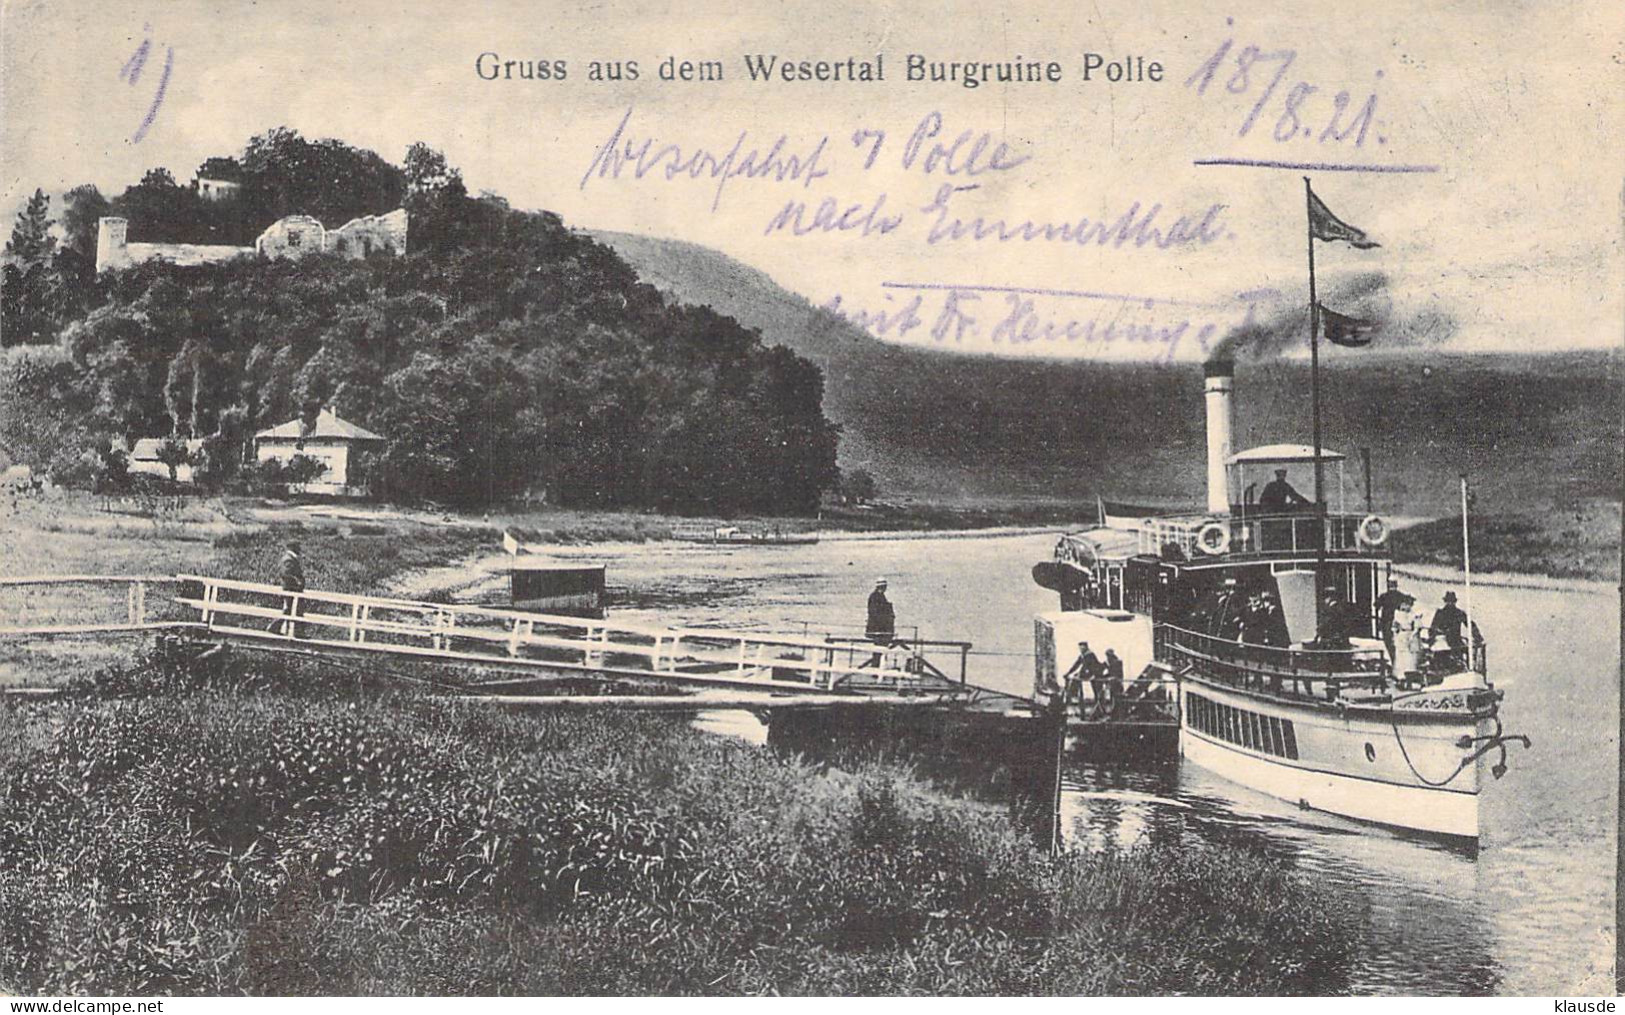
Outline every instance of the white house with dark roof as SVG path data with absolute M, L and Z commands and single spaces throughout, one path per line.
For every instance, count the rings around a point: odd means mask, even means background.
M 316 480 L 303 486 L 306 492 L 344 496 L 360 494 L 361 490 L 350 483 L 352 451 L 380 446 L 386 438 L 338 417 L 331 407 L 321 410 L 312 426 L 307 427 L 300 418 L 258 432 L 255 436 L 256 461 L 276 459 L 285 463 L 297 455 L 304 455 L 322 462 L 328 470 Z
M 135 441 L 128 458 L 129 472 L 148 474 L 168 479 L 170 475 L 169 467 L 159 459 L 158 452 L 168 438 L 143 438 Z M 194 466 L 190 464 L 181 464 L 176 467 L 175 478 L 178 483 L 192 483 L 194 476 Z M 188 439 L 181 441 L 195 462 L 200 454 L 204 442 L 200 439 Z

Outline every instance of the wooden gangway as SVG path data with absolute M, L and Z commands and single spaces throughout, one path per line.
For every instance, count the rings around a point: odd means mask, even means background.
M 856 698 L 898 704 L 965 703 L 995 695 L 965 682 L 960 647 L 961 677 L 956 682 L 930 662 L 922 645 L 859 643 L 846 640 L 689 627 L 672 627 L 328 591 L 288 592 L 274 585 L 186 574 L 165 577 L 72 576 L 0 579 L 0 594 L 21 598 L 22 608 L 0 618 L 0 636 L 20 637 L 183 629 L 214 641 L 321 657 L 365 657 L 469 667 L 483 675 L 466 690 L 511 691 L 518 685 L 574 676 L 653 683 L 679 689 L 730 689 L 744 706 L 792 697 L 823 703 Z M 124 615 L 75 618 L 70 613 L 90 609 L 83 592 L 96 588 L 124 596 Z M 169 591 L 161 617 L 151 611 L 147 590 L 157 584 Z M 524 705 L 524 695 L 506 694 L 500 700 Z M 699 706 L 720 696 L 699 694 L 692 699 Z M 580 703 L 560 700 L 554 708 Z
M 0 637 L 40 637 L 148 632 L 200 626 L 175 608 L 174 598 L 182 580 L 176 576 L 128 575 L 40 575 L 0 578 Z

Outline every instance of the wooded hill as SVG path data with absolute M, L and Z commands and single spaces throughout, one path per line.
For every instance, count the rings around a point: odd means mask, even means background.
M 48 345 L 10 349 L 0 370 L 0 446 L 14 460 L 42 466 L 61 479 L 86 481 L 108 441 L 169 434 L 205 438 L 204 479 L 229 483 L 255 430 L 329 407 L 389 439 L 368 473 L 376 494 L 478 505 L 525 495 L 563 504 L 642 506 L 713 513 L 810 511 L 835 480 L 836 428 L 821 414 L 822 380 L 818 367 L 714 311 L 669 302 L 608 249 L 547 213 L 516 212 L 497 196 L 469 197 L 457 172 L 420 144 L 409 152 L 405 169 L 378 170 L 339 200 L 330 170 L 289 156 L 265 209 L 337 219 L 406 206 L 411 215 L 408 256 L 351 260 L 312 255 L 295 262 L 254 259 L 188 269 L 153 262 L 98 277 L 66 270 L 39 292 Z M 130 236 L 199 242 L 217 239 L 174 232 L 161 211 L 126 194 L 111 203 L 130 217 Z M 310 146 L 283 130 L 250 141 L 242 165 L 267 146 L 285 153 L 345 151 L 356 166 L 374 166 L 378 156 L 325 141 Z M 36 246 L 36 260 L 8 263 L 8 301 L 18 274 L 52 275 L 66 255 Z M 22 215 L 13 236 L 28 238 Z
M 1187 507 L 1204 501 L 1205 420 L 1200 366 L 1104 364 L 1085 360 L 999 359 L 880 340 L 777 285 L 769 276 L 717 251 L 677 240 L 604 232 L 594 235 L 614 248 L 649 282 L 678 300 L 711 306 L 812 360 L 826 371 L 825 412 L 842 427 L 841 466 L 873 472 L 884 496 L 906 495 L 941 503 L 1071 502 L 1086 512 L 1096 495 L 1155 506 Z M 1349 504 L 1364 500 L 1356 451 L 1372 449 L 1375 501 L 1383 513 L 1420 515 L 1453 512 L 1460 472 L 1475 478 L 1481 510 L 1547 510 L 1555 501 L 1620 496 L 1622 468 L 1619 428 L 1625 361 L 1616 351 L 1518 355 L 1464 355 L 1413 346 L 1394 353 L 1375 345 L 1328 359 L 1324 406 L 1325 444 L 1349 454 Z M 1311 440 L 1308 363 L 1266 357 L 1241 360 L 1237 374 L 1237 447 Z

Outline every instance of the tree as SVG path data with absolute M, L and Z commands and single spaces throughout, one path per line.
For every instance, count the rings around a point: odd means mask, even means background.
M 164 439 L 155 453 L 158 460 L 168 468 L 171 485 L 178 482 L 178 467 L 192 463 L 192 456 L 185 442 L 173 436 Z
M 873 500 L 878 492 L 877 484 L 872 474 L 866 469 L 858 468 L 843 477 L 841 484 L 841 491 L 844 498 L 853 503 L 864 504 Z
M 443 154 L 422 142 L 416 142 L 408 148 L 404 161 L 406 189 L 405 207 L 411 216 L 411 244 L 413 249 L 441 252 L 468 245 L 472 231 L 468 206 L 472 204 L 459 171 L 448 164 Z
M 244 187 L 237 204 L 257 215 L 261 227 L 289 214 L 310 214 L 332 228 L 358 216 L 387 212 L 400 206 L 405 189 L 403 172 L 372 151 L 356 148 L 335 139 L 307 140 L 294 129 L 279 126 L 249 140 L 240 163 Z
M 73 250 L 94 262 L 96 252 L 100 219 L 110 214 L 113 207 L 94 184 L 83 184 L 70 189 L 64 196 L 64 208 L 62 222 L 66 235 L 64 246 Z
M 178 185 L 172 173 L 167 168 L 158 167 L 147 170 L 138 186 L 156 188 L 176 188 Z
M 245 406 L 231 404 L 218 414 L 215 432 L 204 437 L 201 446 L 201 469 L 194 467 L 194 477 L 212 486 L 218 486 L 236 477 L 241 470 L 245 449 L 250 438 L 249 414 Z
M 412 197 L 443 192 L 452 187 L 462 185 L 460 171 L 449 166 L 444 154 L 420 141 L 410 145 L 404 157 L 403 164 L 408 196 Z
M 97 452 L 98 470 L 96 481 L 96 489 L 100 492 L 125 490 L 129 483 L 129 461 L 127 452 L 109 442 L 104 443 Z
M 326 463 L 315 457 L 302 454 L 294 454 L 283 467 L 283 480 L 290 487 L 301 487 L 318 480 L 328 472 Z
M 94 450 L 105 435 L 96 432 L 90 393 L 86 389 L 83 371 L 60 348 L 53 346 L 29 346 L 0 352 L 0 447 L 15 462 L 28 464 L 54 477 L 77 465 L 87 450 Z
M 139 184 L 127 189 L 113 201 L 111 210 L 128 221 L 129 237 L 145 242 L 197 242 L 204 230 L 204 203 L 191 188 L 179 186 L 168 169 L 158 167 L 147 170 Z
M 36 189 L 35 193 L 28 201 L 24 209 L 18 213 L 11 236 L 5 248 L 6 257 L 27 266 L 46 260 L 55 249 L 56 239 L 49 231 L 54 221 L 50 216 L 50 198 L 40 189 Z
M 228 156 L 213 156 L 204 160 L 196 171 L 195 176 L 200 179 L 206 179 L 237 182 L 243 178 L 243 169 L 241 164 L 236 158 Z

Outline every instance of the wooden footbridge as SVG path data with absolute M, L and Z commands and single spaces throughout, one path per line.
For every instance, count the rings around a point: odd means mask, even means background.
M 316 657 L 404 661 L 473 671 L 460 693 L 496 703 L 543 708 L 617 705 L 630 708 L 831 707 L 858 705 L 966 707 L 1012 714 L 1032 711 L 1026 699 L 972 686 L 965 673 L 968 642 L 914 642 L 885 645 L 844 639 L 660 626 L 324 591 L 289 592 L 275 586 L 203 576 L 80 576 L 0 578 L 0 639 L 183 630 L 200 639 L 258 650 Z M 635 686 L 650 694 L 525 694 L 572 678 Z M 941 670 L 927 655 L 946 649 L 958 654 L 958 675 Z

